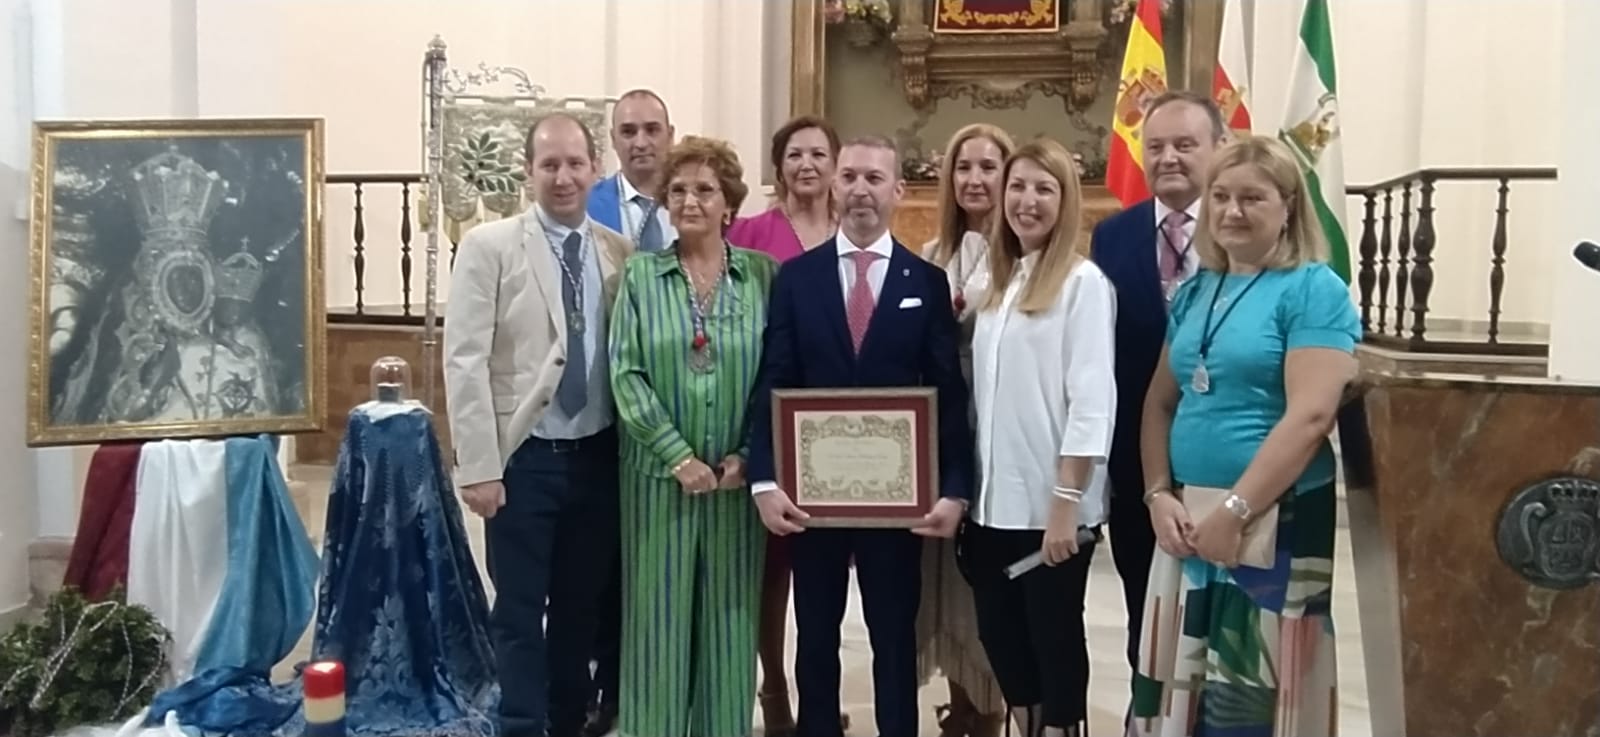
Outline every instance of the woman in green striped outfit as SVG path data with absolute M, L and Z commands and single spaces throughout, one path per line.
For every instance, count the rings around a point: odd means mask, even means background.
M 746 406 L 759 364 L 768 290 L 778 265 L 766 255 L 728 245 L 722 234 L 747 193 L 738 157 L 725 142 L 689 136 L 670 150 L 664 165 L 666 206 L 679 240 L 663 252 L 637 254 L 627 262 L 613 315 L 610 354 L 613 388 L 622 425 L 622 496 L 623 626 L 619 730 L 625 737 L 744 737 L 752 732 L 757 631 L 765 533 L 750 498 L 744 473 Z

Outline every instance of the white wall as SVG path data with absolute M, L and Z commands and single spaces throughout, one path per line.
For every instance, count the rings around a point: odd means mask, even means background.
M 679 130 L 728 137 L 744 155 L 752 184 L 760 181 L 766 134 L 784 117 L 790 4 L 741 0 L 520 0 L 377 0 L 238 2 L 231 0 L 62 0 L 67 28 L 66 110 L 73 116 L 167 115 L 192 109 L 203 115 L 311 115 L 327 118 L 329 172 L 419 171 L 420 61 L 426 42 L 438 33 L 448 43 L 452 67 L 469 68 L 482 63 L 520 67 L 555 95 L 615 95 L 634 86 L 652 87 L 667 99 Z M 1349 182 L 1368 183 L 1426 166 L 1555 165 L 1560 46 L 1547 35 L 1565 12 L 1559 0 L 1332 0 Z M 1448 182 L 1438 189 L 1433 317 L 1486 319 L 1495 185 Z M 1552 261 L 1554 183 L 1514 184 L 1503 321 L 1547 324 L 1551 307 L 1543 286 Z M 1259 129 L 1274 130 L 1280 121 L 1301 3 L 1275 0 L 1254 3 L 1255 116 Z M 367 303 L 398 304 L 398 191 L 368 191 Z M 354 293 L 350 190 L 332 186 L 326 207 L 328 304 L 351 305 Z M 1348 220 L 1353 248 L 1360 234 L 1361 203 L 1351 200 Z M 420 257 L 411 283 L 414 302 L 423 292 Z M 129 37 L 141 39 L 139 54 L 127 54 Z
M 553 96 L 615 96 L 635 87 L 650 87 L 666 100 L 679 133 L 701 133 L 729 139 L 744 156 L 750 184 L 759 185 L 766 127 L 761 102 L 766 81 L 762 30 L 767 13 L 788 12 L 787 4 L 733 0 L 591 0 L 585 1 L 421 0 L 283 0 L 242 3 L 232 0 L 194 0 L 197 5 L 198 106 L 206 116 L 307 115 L 327 120 L 327 169 L 334 173 L 420 171 L 420 60 L 435 33 L 445 40 L 452 68 L 471 69 L 481 63 L 521 68 Z M 399 304 L 398 191 L 369 192 L 366 209 L 368 273 L 365 301 L 370 304 Z M 351 192 L 330 186 L 326 210 L 328 301 L 332 307 L 354 302 Z M 419 304 L 424 284 L 419 249 L 411 292 Z M 86 32 L 78 37 L 83 46 L 103 44 L 104 36 Z M 413 239 L 414 250 L 422 246 L 420 234 Z M 441 299 L 449 286 L 441 279 Z
M 1594 39 L 1600 36 L 1600 3 L 1584 0 L 1574 0 L 1568 7 L 1560 33 L 1559 68 L 1567 70 L 1561 90 L 1563 105 L 1554 112 L 1560 123 L 1561 179 L 1555 204 L 1560 208 L 1548 254 L 1556 266 L 1551 275 L 1551 349 L 1549 371 L 1552 376 L 1600 382 L 1600 275 L 1576 265 L 1571 256 L 1573 244 L 1581 239 L 1600 243 L 1600 224 L 1594 219 L 1600 208 L 1600 136 L 1600 95 L 1595 94 L 1593 87 Z
M 1500 166 L 1556 166 L 1560 152 L 1558 137 L 1561 71 L 1585 68 L 1561 65 L 1561 46 L 1550 34 L 1581 0 L 1332 0 L 1330 5 L 1342 116 L 1346 179 L 1351 185 L 1375 182 L 1425 167 Z M 1495 209 L 1494 183 L 1443 183 L 1435 194 L 1436 243 L 1430 317 L 1487 320 L 1491 241 Z M 1555 183 L 1512 183 L 1502 321 L 1547 324 L 1551 313 L 1546 282 L 1555 257 L 1549 245 L 1561 239 L 1551 223 L 1555 212 Z M 1281 121 L 1302 3 L 1277 0 L 1255 2 L 1255 122 L 1258 130 L 1275 131 Z M 1357 247 L 1363 213 L 1359 200 L 1350 200 L 1347 219 L 1353 253 Z
M 28 338 L 27 269 L 16 266 L 28 262 L 27 206 L 32 74 L 29 10 L 27 0 L 5 0 L 0 5 L 0 45 L 7 50 L 0 53 L 0 104 L 6 105 L 0 117 L 0 246 L 12 268 L 0 269 L 0 295 L 9 295 L 0 310 L 0 345 L 25 346 Z M 33 461 L 25 447 L 26 351 L 10 350 L 9 359 L 0 362 L 0 414 L 0 468 L 7 469 L 6 483 L 0 486 L 0 617 L 28 603 L 29 593 L 27 548 L 38 532 L 37 491 L 34 484 Z

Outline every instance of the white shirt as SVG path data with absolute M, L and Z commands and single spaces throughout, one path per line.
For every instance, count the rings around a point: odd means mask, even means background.
M 864 248 L 850 240 L 841 229 L 835 238 L 838 257 L 838 265 L 842 288 L 841 297 L 848 304 L 849 294 L 854 286 L 856 275 L 855 261 L 851 255 L 861 250 L 865 250 L 880 255 L 868 267 L 867 277 L 874 301 L 879 297 L 889 266 L 893 243 L 892 238 L 887 230 L 872 243 Z
M 1196 198 L 1185 210 L 1189 217 L 1183 227 L 1184 241 L 1171 244 L 1172 248 L 1183 254 L 1183 267 L 1180 282 L 1188 279 L 1199 271 L 1199 255 L 1192 246 L 1196 230 L 1200 208 L 1200 199 Z M 1161 229 L 1161 225 L 1166 217 L 1173 209 L 1164 204 L 1160 199 L 1154 199 L 1155 218 L 1154 223 L 1158 265 L 1160 262 L 1162 250 L 1167 249 L 1168 245 Z
M 887 229 L 880 237 L 865 249 L 881 256 L 869 265 L 867 273 L 868 283 L 875 302 L 879 297 L 886 277 L 893 248 L 892 238 Z M 850 255 L 862 249 L 851 241 L 841 229 L 836 235 L 836 245 L 838 257 L 838 267 L 841 283 L 841 298 L 845 300 L 848 307 L 848 296 L 855 283 L 856 275 L 855 261 Z M 752 495 L 765 493 L 780 488 L 774 480 L 760 480 L 753 483 L 751 489 Z
M 642 195 L 631 183 L 625 174 L 619 172 L 616 177 L 618 184 L 623 234 L 629 238 L 637 249 L 639 245 L 647 209 L 636 198 Z M 659 223 L 662 236 L 662 248 L 670 245 L 677 237 L 676 231 L 670 223 L 669 215 L 664 203 L 656 200 L 653 216 Z
M 1048 311 L 1028 317 L 1017 309 L 1028 274 L 1032 272 L 1036 255 L 1028 256 L 1007 287 L 1001 308 L 979 312 L 974 335 L 974 376 L 980 485 L 977 500 L 971 511 L 974 522 L 987 527 L 1014 530 L 1041 530 L 1047 527 L 1060 457 L 1087 457 L 1093 460 L 1078 511 L 1079 526 L 1103 524 L 1107 516 L 1107 478 L 1105 464 L 1110 451 L 1116 408 L 1114 365 L 1115 298 L 1112 284 L 1093 262 L 1081 261 L 1066 279 L 1056 303 Z

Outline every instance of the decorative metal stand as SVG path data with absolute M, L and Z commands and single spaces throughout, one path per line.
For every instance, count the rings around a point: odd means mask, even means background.
M 446 62 L 446 44 L 436 35 L 428 47 L 423 66 L 423 80 L 426 112 L 423 124 L 423 146 L 427 184 L 425 305 L 422 342 L 424 387 L 422 400 L 429 409 L 436 407 L 436 374 L 439 362 L 437 342 L 437 267 L 440 229 L 442 222 L 442 198 L 437 195 L 443 188 L 443 126 L 442 119 L 443 97 L 443 78 Z
M 522 149 L 527 129 L 538 117 L 558 111 L 575 117 L 591 130 L 601 159 L 608 153 L 609 113 L 616 99 L 604 97 L 551 97 L 521 69 L 480 63 L 470 72 L 447 68 L 446 43 L 436 35 L 425 53 L 422 77 L 423 108 L 422 135 L 426 191 L 418 201 L 419 223 L 426 232 L 426 272 L 421 399 L 430 409 L 437 406 L 435 375 L 440 362 L 438 340 L 438 263 L 441 235 L 457 244 L 462 233 L 476 223 L 519 215 L 526 206 Z

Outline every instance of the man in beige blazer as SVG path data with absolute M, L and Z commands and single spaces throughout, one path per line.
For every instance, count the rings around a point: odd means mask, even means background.
M 535 203 L 521 216 L 479 225 L 466 234 L 457 251 L 445 313 L 444 366 L 450 426 L 455 450 L 454 479 L 467 506 L 485 518 L 488 571 L 497 592 L 491 618 L 501 692 L 500 733 L 505 737 L 576 737 L 583 727 L 591 686 L 589 661 L 604 585 L 618 553 L 617 441 L 606 357 L 607 329 L 619 269 L 633 247 L 625 237 L 588 219 L 585 205 L 599 165 L 593 136 L 577 119 L 557 112 L 531 127 L 526 144 L 527 178 Z

